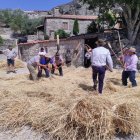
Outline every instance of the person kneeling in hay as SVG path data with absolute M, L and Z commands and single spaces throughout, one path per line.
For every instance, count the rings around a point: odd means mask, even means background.
M 40 63 L 40 59 L 44 54 L 41 53 L 41 52 L 36 56 L 35 56 L 28 61 L 27 63 L 27 67 L 30 73 L 30 78 L 34 80 L 34 81 L 38 80 L 36 69 L 38 67 L 43 67 L 45 70 L 46 66 L 47 65 L 41 64 Z
M 47 54 L 43 52 L 41 53 L 45 54 L 41 56 L 40 59 L 40 64 L 44 65 L 47 67 L 43 67 L 39 66 L 38 69 L 38 77 L 41 77 L 42 75 L 42 70 L 44 70 L 47 78 L 50 77 L 50 73 L 51 69 L 50 71 L 50 65 L 49 64 L 53 65 L 51 64 L 53 64 L 53 60 L 51 59 L 51 55 L 47 53 Z
M 52 67 L 52 75 L 53 73 L 54 75 L 55 69 L 58 69 L 60 76 L 63 76 L 63 71 L 62 67 L 64 64 L 62 56 L 57 52 L 53 58 L 53 63 L 54 63 Z

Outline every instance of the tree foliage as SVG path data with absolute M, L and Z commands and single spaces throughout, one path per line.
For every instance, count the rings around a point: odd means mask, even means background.
M 94 33 L 98 32 L 97 24 L 93 21 L 91 23 L 87 28 L 87 33 Z
M 24 12 L 19 9 L 15 10 L 11 10 L 7 9 L 8 10 L 1 10 L 0 12 L 0 16 L 1 22 L 5 23 L 6 27 L 10 27 L 15 33 L 17 33 L 25 35 L 29 34 L 31 35 L 36 33 L 37 31 L 36 27 L 41 24 L 43 23 L 43 18 L 33 19 L 29 19 L 29 18 Z
M 127 28 L 128 34 L 127 36 L 131 44 L 133 44 L 136 38 L 138 31 L 140 27 L 140 1 L 138 0 L 80 0 L 82 1 L 89 4 L 89 9 L 94 9 L 95 7 L 99 7 L 99 13 L 102 14 L 108 11 L 110 10 L 108 9 L 112 9 L 112 8 L 115 4 L 119 4 L 120 8 L 121 7 L 123 14 L 124 17 L 127 24 Z
M 56 31 L 55 34 L 55 39 L 57 35 L 59 35 L 59 39 L 60 37 L 61 39 L 64 38 L 66 38 L 70 36 L 70 35 L 63 30 L 64 29 L 60 29 Z
M 3 45 L 4 40 L 3 39 L 0 35 L 0 45 Z
M 77 19 L 75 19 L 73 27 L 73 33 L 74 35 L 78 35 L 79 33 L 79 24 Z

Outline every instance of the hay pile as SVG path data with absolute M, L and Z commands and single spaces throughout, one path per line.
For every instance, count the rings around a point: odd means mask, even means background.
M 17 59 L 15 59 L 15 68 L 24 68 L 25 66 L 25 65 L 21 60 Z M 7 67 L 7 63 L 6 60 L 1 60 L 0 63 L 0 69 L 4 69 L 4 71 Z
M 111 140 L 116 134 L 120 132 L 125 134 L 129 134 L 140 135 L 140 100 L 139 87 L 134 88 L 126 87 L 122 87 L 120 79 L 121 72 L 117 71 L 113 73 L 107 73 L 105 86 L 103 95 L 99 96 L 94 92 L 93 93 L 92 88 L 91 69 L 78 68 L 76 69 L 72 67 L 68 69 L 64 67 L 64 77 L 60 77 L 55 75 L 48 79 L 44 78 L 37 82 L 30 81 L 27 77 L 27 75 L 18 75 L 10 80 L 10 78 L 2 79 L 3 81 L 0 86 L 0 121 L 1 127 L 4 127 L 6 129 L 15 129 L 22 126 L 29 125 L 37 131 L 49 134 L 50 139 L 71 140 Z M 138 85 L 140 82 L 140 77 L 138 74 Z
M 115 112 L 114 112 L 116 116 L 114 118 L 114 122 L 116 130 L 119 132 L 127 134 L 138 134 L 140 131 L 139 122 L 140 124 L 140 110 L 138 108 L 140 107 L 135 104 L 129 103 L 131 104 L 127 103 L 123 103 L 123 104 L 118 105 L 115 110 Z

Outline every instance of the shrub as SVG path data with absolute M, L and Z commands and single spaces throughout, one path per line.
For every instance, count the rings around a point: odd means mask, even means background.
M 59 29 L 59 30 L 55 32 L 55 39 L 58 34 L 59 36 L 59 38 L 66 38 L 70 36 L 70 34 L 66 33 L 63 29 Z
M 79 24 L 77 19 L 75 19 L 73 27 L 73 33 L 74 35 L 78 35 L 79 31 Z

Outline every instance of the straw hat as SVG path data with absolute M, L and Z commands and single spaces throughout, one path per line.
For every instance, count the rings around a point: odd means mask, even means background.
M 136 49 L 132 47 L 129 49 L 129 52 L 136 53 Z
M 104 46 L 106 44 L 104 40 L 100 39 L 99 39 L 95 42 L 97 45 Z
M 51 56 L 48 52 L 47 54 L 46 52 L 45 57 L 50 58 L 51 58 Z
M 38 55 L 43 56 L 47 55 L 46 54 L 45 52 L 39 52 Z

